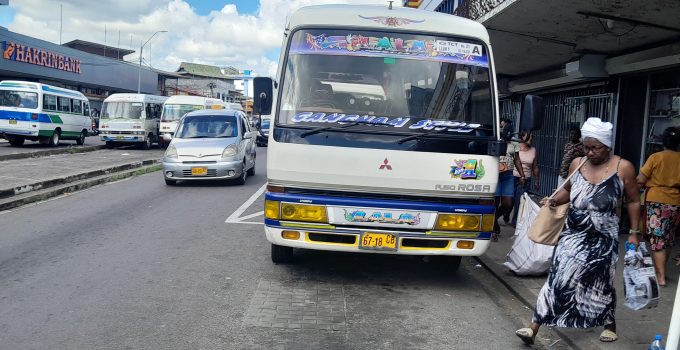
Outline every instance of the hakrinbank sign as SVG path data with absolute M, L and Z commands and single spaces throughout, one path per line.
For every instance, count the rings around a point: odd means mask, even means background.
M 80 68 L 81 64 L 80 60 L 41 49 L 15 43 L 11 41 L 3 41 L 3 59 L 26 63 L 60 70 L 80 74 L 81 72 Z

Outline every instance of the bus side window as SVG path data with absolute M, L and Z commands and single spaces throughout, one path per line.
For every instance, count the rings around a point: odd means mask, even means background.
M 88 116 L 90 116 L 90 110 L 89 103 L 85 102 L 83 104 L 83 115 Z
M 46 94 L 44 95 L 43 96 L 43 110 L 56 111 L 57 111 L 57 100 L 56 96 Z
M 71 110 L 73 113 L 82 114 L 82 101 L 73 99 L 72 101 Z
M 57 110 L 61 112 L 70 112 L 71 104 L 71 102 L 69 98 L 63 97 L 57 97 Z
M 247 131 L 246 127 L 246 123 L 245 123 L 243 118 L 239 116 L 240 124 L 241 124 L 241 128 L 240 135 L 243 137 L 246 131 Z

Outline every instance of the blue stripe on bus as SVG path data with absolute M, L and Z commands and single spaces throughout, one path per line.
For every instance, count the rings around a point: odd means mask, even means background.
M 43 85 L 42 88 L 43 91 L 58 93 L 71 96 L 77 97 L 81 99 L 85 99 L 82 94 L 72 92 L 65 90 L 57 89 L 53 89 L 47 86 Z
M 10 82 L 1 82 L 0 85 L 0 87 L 12 87 L 25 88 L 35 90 L 37 89 L 35 85 L 31 84 L 14 83 Z
M 48 115 L 44 113 L 23 112 L 17 111 L 12 111 L 4 110 L 0 109 L 0 120 L 7 120 L 11 119 L 19 121 L 37 122 L 46 123 L 52 123 L 52 121 Z M 33 114 L 38 114 L 38 119 L 33 121 L 32 116 Z
M 403 209 L 449 213 L 486 214 L 494 214 L 494 207 L 486 205 L 475 205 L 451 203 L 422 202 L 416 201 L 390 200 L 368 198 L 352 197 L 339 197 L 312 195 L 303 195 L 284 193 L 276 193 L 266 192 L 265 199 L 275 201 L 294 202 L 301 203 L 337 206 L 360 207 Z M 455 202 L 455 199 L 450 200 Z

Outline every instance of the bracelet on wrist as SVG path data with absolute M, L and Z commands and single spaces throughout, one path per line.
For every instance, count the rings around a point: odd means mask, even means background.
M 636 235 L 640 233 L 640 230 L 629 229 L 629 235 Z

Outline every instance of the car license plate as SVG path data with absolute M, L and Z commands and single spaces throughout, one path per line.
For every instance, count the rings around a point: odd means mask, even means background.
M 207 174 L 208 169 L 204 167 L 196 167 L 192 168 L 192 175 L 195 176 L 202 176 Z
M 397 250 L 397 234 L 381 233 L 371 233 L 367 232 L 362 235 L 359 247 L 363 249 L 382 250 Z
M 122 136 L 117 136 L 116 139 L 118 140 L 122 140 L 125 138 Z
M 10 125 L 15 125 L 17 124 L 17 120 L 14 120 L 10 119 L 9 122 Z

